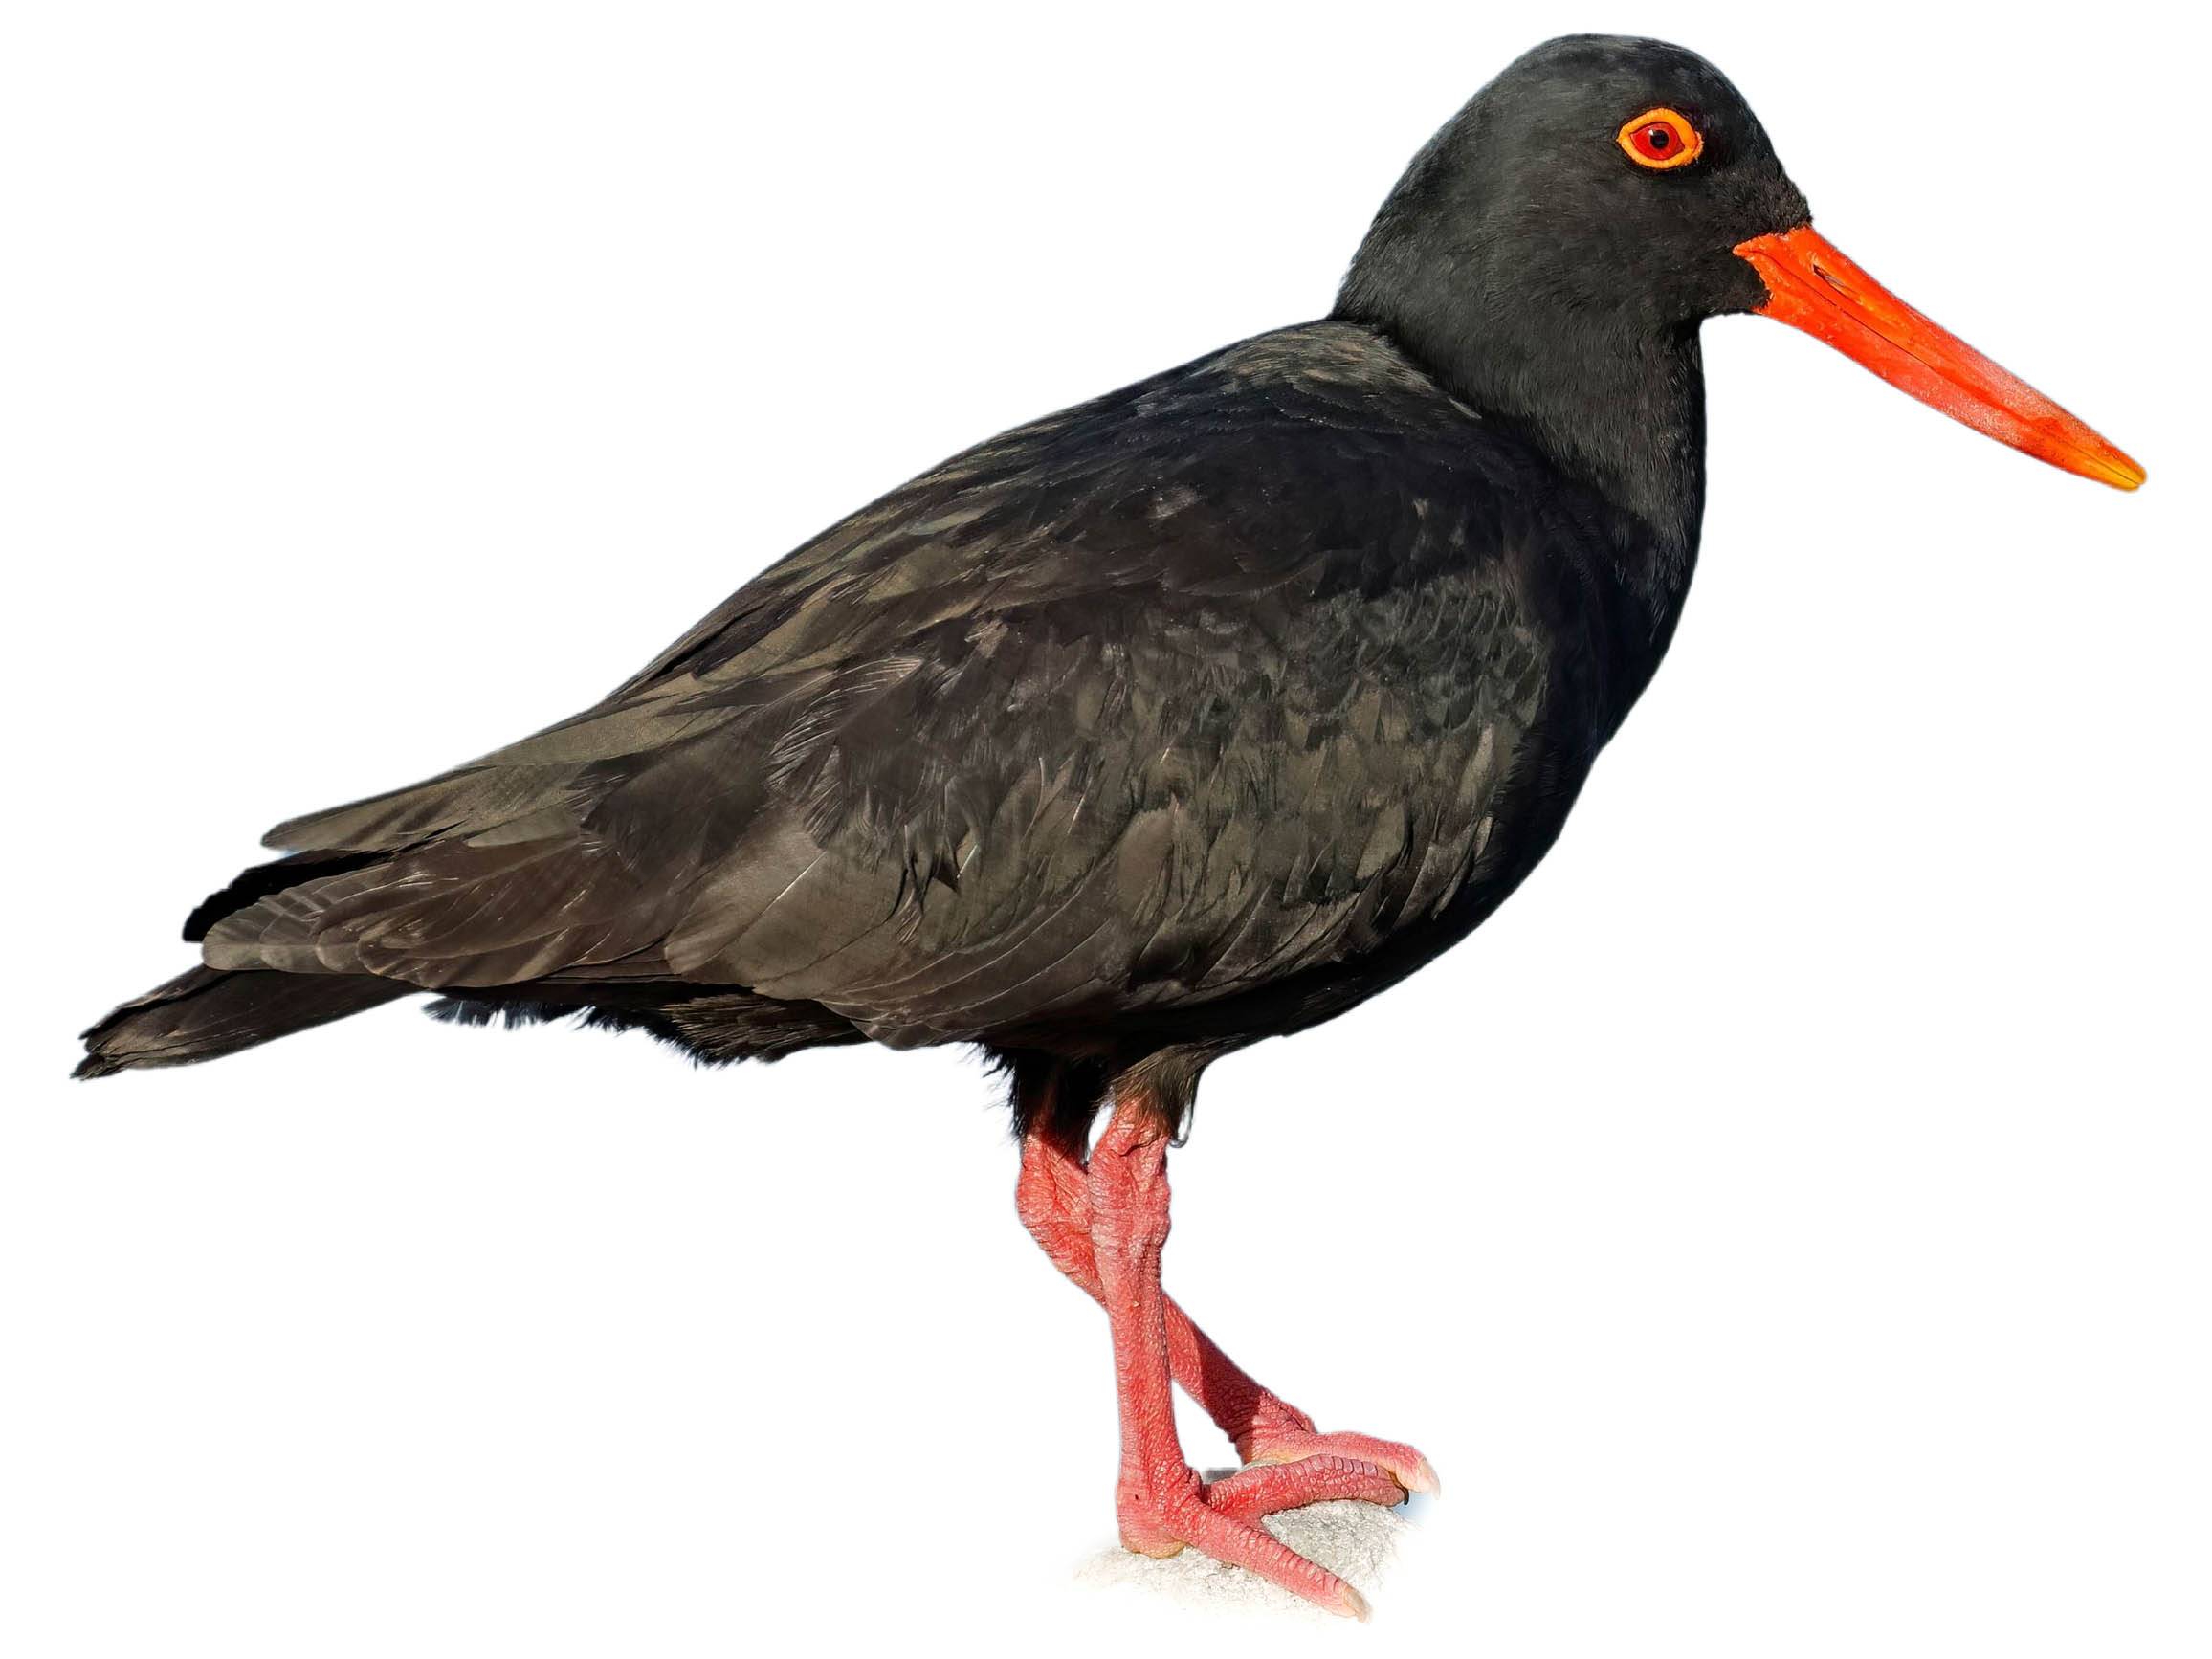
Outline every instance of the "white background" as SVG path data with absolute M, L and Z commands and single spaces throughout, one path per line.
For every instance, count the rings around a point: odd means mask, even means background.
M 1561 26 L 1657 30 L 1710 54 L 1756 103 L 1828 235 L 1913 300 L 2095 422 L 2151 470 L 2133 499 L 2035 465 L 1922 409 L 1809 340 L 1750 318 L 1708 328 L 1713 483 L 1702 571 L 1674 652 L 1543 871 L 1472 942 L 1353 1017 L 1219 1067 L 1182 1156 L 1169 1282 L 1242 1359 L 1324 1420 L 1418 1442 L 1448 1481 L 1365 1629 L 1261 1626 L 1242 1640 L 1509 1654 L 2203 1654 L 2211 1643 L 2204 798 L 2206 556 L 2202 33 L 2178 11 L 2058 12 L 1695 4 L 1515 15 L 1473 5 L 783 8 L 70 3 L 13 7 L 0 47 L 10 1016 L 0 1181 L 0 1648 L 11 1655 L 702 1654 L 956 1643 L 983 1651 L 1195 1650 L 1225 1632 L 1143 1599 L 1078 1590 L 1071 1569 L 1112 1538 L 1113 1410 L 1104 1323 L 1022 1236 L 994 1087 L 961 1054 L 843 1051 L 707 1073 L 635 1037 L 451 1030 L 399 1006 L 210 1067 L 71 1086 L 72 1031 L 188 961 L 174 926 L 279 817 L 425 775 L 581 707 L 803 536 L 968 441 L 1250 333 L 1320 313 L 1371 212 L 1418 144 L 1508 58 Z

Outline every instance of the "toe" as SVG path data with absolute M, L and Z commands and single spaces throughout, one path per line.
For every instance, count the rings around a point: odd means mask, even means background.
M 1169 1556 L 1186 1545 L 1221 1562 L 1245 1569 L 1331 1613 L 1365 1621 L 1370 1609 L 1360 1593 L 1341 1578 L 1285 1545 L 1258 1524 L 1261 1515 L 1324 1498 L 1398 1493 L 1396 1483 L 1380 1468 L 1333 1457 L 1245 1471 L 1206 1487 L 1194 1477 L 1167 1492 L 1124 1492 L 1119 1501 L 1123 1546 L 1149 1556 Z
M 1244 1568 L 1330 1612 L 1364 1621 L 1368 1616 L 1368 1605 L 1361 1594 L 1342 1579 L 1286 1546 L 1258 1526 L 1206 1506 L 1190 1518 L 1189 1543 L 1213 1559 Z
M 1412 1447 L 1349 1431 L 1325 1433 L 1291 1431 L 1274 1435 L 1254 1446 L 1250 1460 L 1255 1463 L 1289 1463 L 1319 1456 L 1331 1456 L 1373 1465 L 1387 1471 L 1405 1492 L 1441 1495 L 1441 1482 L 1429 1462 Z
M 1403 1501 L 1406 1494 L 1399 1480 L 1377 1465 L 1327 1453 L 1286 1463 L 1254 1465 L 1205 1488 L 1205 1500 L 1210 1508 L 1243 1521 L 1316 1502 L 1350 1499 L 1389 1507 Z

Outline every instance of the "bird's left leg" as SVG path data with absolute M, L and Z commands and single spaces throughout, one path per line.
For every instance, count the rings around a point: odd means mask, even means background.
M 1388 1475 L 1369 1464 L 1317 1456 L 1288 1465 L 1246 1470 L 1218 1483 L 1204 1483 L 1182 1453 L 1174 1421 L 1165 1299 L 1160 1286 L 1160 1259 L 1170 1223 L 1165 1161 L 1167 1133 L 1140 1093 L 1117 1100 L 1113 1118 L 1089 1158 L 1084 1186 L 1098 1292 L 1111 1324 L 1120 1422 L 1121 1455 L 1117 1502 L 1122 1542 L 1138 1553 L 1164 1557 L 1189 1545 L 1219 1560 L 1245 1568 L 1329 1610 L 1364 1619 L 1367 1604 L 1352 1585 L 1283 1545 L 1256 1523 L 1265 1513 L 1336 1496 L 1389 1502 L 1398 1489 Z
M 1317 1431 L 1311 1417 L 1245 1373 L 1171 1298 L 1163 1296 L 1163 1321 L 1173 1377 L 1229 1438 L 1242 1461 L 1252 1464 L 1286 1464 L 1322 1456 L 1380 1467 L 1405 1492 L 1439 1492 L 1440 1484 L 1427 1459 L 1409 1446 L 1358 1433 Z M 1026 1227 L 1061 1272 L 1095 1299 L 1104 1299 L 1093 1247 L 1086 1164 L 1080 1143 L 1071 1145 L 1046 1102 L 1033 1111 L 1023 1143 L 1016 1205 Z

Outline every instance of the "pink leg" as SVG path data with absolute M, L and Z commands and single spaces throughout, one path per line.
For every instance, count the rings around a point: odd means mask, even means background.
M 1160 1287 L 1160 1256 L 1170 1227 L 1165 1137 L 1141 1098 L 1118 1100 L 1113 1118 L 1090 1157 L 1085 1186 L 1091 1218 L 1094 1265 L 1112 1331 L 1122 1446 L 1117 1498 L 1122 1542 L 1134 1552 L 1164 1557 L 1189 1544 L 1217 1559 L 1245 1568 L 1331 1611 L 1364 1619 L 1367 1605 L 1355 1588 L 1280 1543 L 1256 1524 L 1258 1515 L 1325 1497 L 1372 1495 L 1389 1478 L 1372 1466 L 1318 1457 L 1292 1467 L 1250 1470 L 1208 1488 L 1182 1454 L 1174 1422 L 1165 1298 Z
M 1173 1378 L 1228 1435 L 1244 1462 L 1264 1464 L 1327 1457 L 1371 1465 L 1387 1471 L 1405 1492 L 1440 1493 L 1440 1483 L 1426 1458 L 1411 1447 L 1360 1434 L 1316 1432 L 1312 1418 L 1257 1382 L 1190 1320 L 1173 1299 L 1164 1297 L 1163 1320 Z M 1086 1167 L 1079 1151 L 1073 1151 L 1039 1126 L 1025 1138 L 1016 1204 L 1026 1227 L 1063 1273 L 1095 1299 L 1104 1299 L 1094 1250 Z

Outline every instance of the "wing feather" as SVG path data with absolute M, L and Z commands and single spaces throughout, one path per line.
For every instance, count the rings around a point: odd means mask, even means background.
M 979 446 L 852 517 L 746 586 L 598 707 L 426 783 L 278 825 L 270 843 L 343 861 L 216 921 L 204 945 L 210 966 L 386 976 L 431 987 L 662 976 L 825 1006 L 888 1043 L 972 1038 L 1073 1013 L 1094 1017 L 1219 996 L 1377 948 L 1405 918 L 1433 914 L 1477 873 L 1497 796 L 1521 765 L 1547 690 L 1539 629 L 1517 601 L 1484 429 L 1375 337 L 1347 324 L 1272 335 Z

